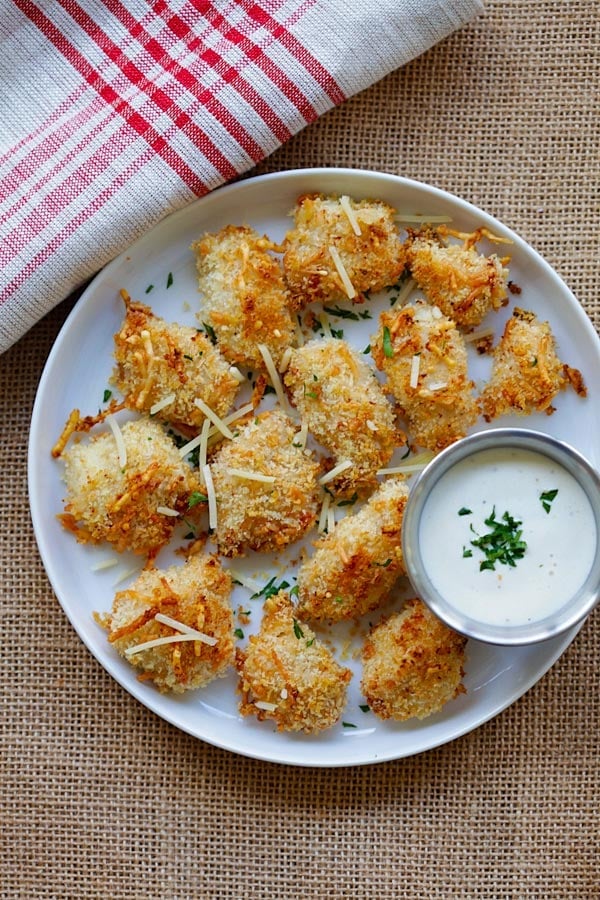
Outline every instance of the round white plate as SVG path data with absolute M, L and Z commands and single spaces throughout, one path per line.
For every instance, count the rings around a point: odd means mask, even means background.
M 32 518 L 41 556 L 57 597 L 79 636 L 104 668 L 139 701 L 177 727 L 212 744 L 256 758 L 297 765 L 338 766 L 371 763 L 413 755 L 452 740 L 483 724 L 521 696 L 547 671 L 574 638 L 576 630 L 545 643 L 523 648 L 506 648 L 468 642 L 466 693 L 450 703 L 439 713 L 421 722 L 388 723 L 361 709 L 359 664 L 342 652 L 343 662 L 356 670 L 342 722 L 317 737 L 277 733 L 272 724 L 238 716 L 234 673 L 184 697 L 161 695 L 151 684 L 139 682 L 133 669 L 118 656 L 93 618 L 93 611 L 109 611 L 115 591 L 125 588 L 127 581 L 114 584 L 133 563 L 124 557 L 116 568 L 98 571 L 92 568 L 112 554 L 108 548 L 79 545 L 56 521 L 63 500 L 62 463 L 51 458 L 50 451 L 73 407 L 89 415 L 100 409 L 112 367 L 112 341 L 124 314 L 118 291 L 123 288 L 168 319 L 196 325 L 194 314 L 199 305 L 191 243 L 206 231 L 215 231 L 228 224 L 247 224 L 279 241 L 290 226 L 289 213 L 299 195 L 312 191 L 384 199 L 402 213 L 452 216 L 453 227 L 469 231 L 483 225 L 514 242 L 509 249 L 500 244 L 500 253 L 511 253 L 510 277 L 523 291 L 504 309 L 489 321 L 498 336 L 515 303 L 551 321 L 562 360 L 582 370 L 590 395 L 584 401 L 568 390 L 557 398 L 555 415 L 515 420 L 506 417 L 495 424 L 518 424 L 547 431 L 571 443 L 598 466 L 600 449 L 600 424 L 596 391 L 600 381 L 600 341 L 588 318 L 567 287 L 540 256 L 502 224 L 471 205 L 438 189 L 390 175 L 346 169 L 306 169 L 249 179 L 218 190 L 166 219 L 105 268 L 86 290 L 63 327 L 45 366 L 33 411 L 29 451 L 29 483 Z M 236 587 L 232 603 L 251 607 L 255 627 L 260 619 L 261 601 L 250 601 L 247 589 Z M 362 351 L 376 326 L 376 319 L 360 323 L 364 333 L 352 332 Z M 267 559 L 253 563 L 255 575 L 267 581 L 273 571 L 281 578 L 282 569 L 268 569 Z M 473 358 L 473 377 L 484 377 L 489 359 Z M 347 321 L 331 319 L 335 327 L 346 327 Z

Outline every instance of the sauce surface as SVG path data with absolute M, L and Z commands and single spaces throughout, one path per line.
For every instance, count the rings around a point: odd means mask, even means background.
M 541 620 L 561 609 L 582 586 L 592 566 L 598 538 L 594 512 L 586 494 L 575 478 L 558 463 L 542 454 L 517 448 L 483 450 L 462 460 L 441 476 L 424 505 L 420 521 L 419 538 L 423 563 L 435 588 L 450 605 L 463 615 L 489 625 L 522 625 Z M 522 557 L 515 560 L 515 566 L 494 562 L 494 569 L 479 567 L 487 559 L 485 551 L 471 543 L 494 529 L 484 523 L 495 512 L 495 520 L 502 521 L 505 512 L 519 523 L 520 540 L 527 544 Z

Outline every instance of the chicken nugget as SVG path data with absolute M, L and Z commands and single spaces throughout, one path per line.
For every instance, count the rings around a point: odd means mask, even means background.
M 125 396 L 125 405 L 135 411 L 149 413 L 155 406 L 160 406 L 157 416 L 181 430 L 199 429 L 205 417 L 194 401 L 199 397 L 221 418 L 231 409 L 240 385 L 239 378 L 205 334 L 194 328 L 169 323 L 154 314 L 148 306 L 130 300 L 126 293 L 122 292 L 126 305 L 126 316 L 120 331 L 114 336 L 116 365 L 113 381 Z
M 332 654 L 305 623 L 296 618 L 293 605 L 288 595 L 283 591 L 265 601 L 260 633 L 250 637 L 247 649 L 236 652 L 236 664 L 240 677 L 240 711 L 243 716 L 254 715 L 260 720 L 274 720 L 279 731 L 317 733 L 335 724 L 345 706 L 347 686 L 352 676 L 351 671 L 339 665 Z
M 219 552 L 228 557 L 243 555 L 246 549 L 261 551 L 278 551 L 302 537 L 315 523 L 319 494 L 317 480 L 320 468 L 310 453 L 306 454 L 298 442 L 298 431 L 291 420 L 279 409 L 265 412 L 242 427 L 232 440 L 223 442 L 212 459 L 210 469 L 216 499 L 217 515 L 216 536 Z
M 359 511 L 342 519 L 336 526 L 333 532 L 317 543 L 315 554 L 300 567 L 298 575 L 298 611 L 300 616 L 335 621 L 357 617 L 379 606 L 392 588 L 399 576 L 405 574 L 401 544 L 401 529 L 404 510 L 408 496 L 408 488 L 402 479 L 392 478 L 382 484 Z
M 389 387 L 407 421 L 410 438 L 423 447 L 435 451 L 440 450 L 465 435 L 478 416 L 478 405 L 472 393 L 475 384 L 468 378 L 467 355 L 464 340 L 453 321 L 436 308 L 422 301 L 416 301 L 397 311 L 393 310 L 381 313 L 379 332 L 371 338 L 371 352 L 378 369 L 385 373 Z
M 186 463 L 181 460 L 178 450 L 159 424 L 146 418 L 125 423 L 114 435 L 109 430 L 92 436 L 90 441 L 75 443 L 62 454 L 65 464 L 64 478 L 67 488 L 67 498 L 64 505 L 64 513 L 58 516 L 63 526 L 74 534 L 80 542 L 94 544 L 108 541 L 120 552 L 128 549 L 151 558 L 170 540 L 175 526 L 187 512 L 191 502 L 194 507 L 190 514 L 195 515 L 204 505 L 196 502 L 202 490 L 199 480 Z M 122 439 L 123 447 L 119 449 L 118 436 Z
M 506 324 L 503 334 L 493 353 L 493 364 L 491 377 L 481 395 L 480 402 L 486 422 L 509 413 L 524 415 L 542 411 L 551 414 L 554 410 L 552 402 L 558 393 L 570 384 L 580 396 L 586 397 L 586 389 L 580 372 L 562 363 L 557 355 L 555 341 L 549 323 L 538 320 L 535 314 L 517 307 Z
M 508 270 L 501 259 L 495 254 L 484 256 L 475 249 L 474 244 L 483 234 L 495 240 L 494 236 L 482 229 L 470 235 L 460 235 L 465 238 L 464 244 L 445 245 L 439 234 L 453 233 L 441 227 L 434 231 L 429 225 L 417 231 L 409 229 L 404 248 L 408 265 L 414 279 L 430 301 L 462 328 L 471 329 L 479 324 L 490 310 L 497 310 L 507 303 L 507 288 Z
M 415 717 L 422 719 L 440 710 L 450 700 L 465 692 L 462 682 L 466 640 L 437 619 L 423 602 L 415 598 L 407 602 L 403 610 L 383 620 L 370 631 L 363 648 L 363 673 L 361 688 L 372 711 L 381 718 L 402 721 Z
M 225 674 L 234 661 L 234 621 L 229 599 L 232 588 L 231 578 L 215 556 L 194 555 L 184 564 L 163 569 L 145 569 L 129 588 L 116 593 L 111 614 L 95 617 L 109 631 L 108 639 L 123 658 L 142 671 L 141 680 L 151 680 L 160 691 L 180 693 L 205 686 L 214 679 Z
M 333 338 L 311 340 L 300 348 L 293 350 L 284 378 L 292 404 L 298 409 L 302 419 L 315 439 L 333 454 L 335 466 L 347 466 L 327 486 L 341 496 L 368 493 L 377 487 L 376 471 L 388 463 L 396 447 L 403 443 L 404 437 L 397 430 L 394 412 L 374 372 L 361 355 L 344 341 Z
M 221 352 L 232 363 L 264 371 L 265 364 L 260 345 L 267 347 L 275 364 L 279 365 L 282 355 L 295 339 L 295 325 L 288 305 L 289 299 L 280 263 L 269 251 L 279 249 L 275 244 L 248 227 L 229 225 L 216 234 L 208 234 L 191 246 L 195 253 L 202 303 L 198 318 L 213 329 Z
M 294 212 L 294 228 L 285 236 L 283 264 L 293 307 L 299 309 L 312 302 L 319 301 L 327 302 L 348 299 L 362 303 L 366 291 L 378 291 L 397 282 L 405 266 L 398 228 L 394 220 L 394 210 L 384 202 L 376 200 L 356 200 L 313 194 L 301 196 L 298 200 Z

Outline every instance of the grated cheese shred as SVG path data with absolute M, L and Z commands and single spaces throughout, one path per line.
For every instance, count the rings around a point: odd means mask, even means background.
M 271 484 L 275 482 L 275 476 L 264 475 L 264 474 L 250 470 L 235 468 L 227 468 L 226 471 L 230 476 L 237 477 L 242 479 L 255 481 L 268 484 Z
M 275 391 L 278 400 L 283 410 L 288 412 L 288 406 L 282 383 L 276 368 L 271 354 L 268 347 L 264 344 L 258 344 L 257 346 L 262 357 L 273 387 Z
M 217 643 L 217 639 L 204 633 L 173 618 L 162 613 L 157 613 L 154 617 L 156 621 L 169 626 L 185 634 L 192 635 L 198 640 L 207 644 L 213 646 Z
M 194 403 L 213 424 L 225 437 L 230 439 L 234 436 L 231 431 L 223 420 L 200 398 L 196 397 Z
M 130 656 L 146 650 L 161 646 L 184 641 L 200 641 L 212 645 L 212 642 L 216 643 L 216 639 L 203 635 L 199 631 L 192 634 L 184 633 L 162 637 L 152 640 L 130 647 L 125 650 L 125 655 Z
M 112 432 L 116 443 L 120 468 L 125 468 L 127 464 L 127 452 L 123 436 L 120 428 L 113 415 L 108 413 L 106 420 Z
M 350 279 L 337 248 L 332 245 L 330 245 L 328 249 L 331 257 L 334 263 L 343 285 L 345 291 L 349 299 L 356 297 L 357 293 Z
M 217 502 L 211 470 L 209 465 L 205 464 L 202 468 L 202 474 L 206 488 L 208 499 L 209 527 L 213 530 L 217 530 Z
M 360 225 L 350 202 L 350 198 L 346 195 L 340 197 L 339 204 L 346 215 L 349 221 L 353 231 L 357 236 L 361 236 L 361 230 Z
M 259 700 L 254 704 L 258 709 L 269 712 L 274 712 L 278 709 L 277 704 L 266 701 Z
M 350 460 L 345 460 L 337 465 L 319 479 L 318 483 L 321 485 L 325 485 L 333 480 L 340 474 L 353 466 L 353 462 Z
M 420 354 L 414 354 L 411 361 L 410 379 L 409 383 L 410 387 L 414 389 L 418 386 L 419 375 L 420 369 Z
M 170 507 L 164 506 L 159 506 L 155 509 L 157 513 L 170 517 L 178 517 L 179 515 L 178 511 Z
M 155 415 L 159 412 L 166 407 L 170 405 L 175 401 L 176 397 L 176 393 L 172 393 L 167 396 L 161 400 L 152 405 L 149 412 L 151 416 Z

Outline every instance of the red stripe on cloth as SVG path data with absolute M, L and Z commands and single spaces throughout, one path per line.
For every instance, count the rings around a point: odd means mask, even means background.
M 53 127 L 59 119 L 72 109 L 73 105 L 78 102 L 82 94 L 87 88 L 86 84 L 81 83 L 62 101 L 60 105 L 50 111 L 46 119 L 42 122 L 32 131 L 23 136 L 17 143 L 10 146 L 6 153 L 0 155 L 0 165 L 14 158 L 17 153 L 28 144 L 32 144 L 44 133 Z
M 170 56 L 165 48 L 145 30 L 142 24 L 131 15 L 124 5 L 116 0 L 112 0 L 110 7 L 111 13 L 116 16 L 127 29 L 132 38 L 139 40 L 145 50 L 155 61 L 161 65 L 164 71 L 175 78 L 177 82 L 193 94 L 196 98 L 226 129 L 255 163 L 264 158 L 266 152 L 244 128 L 235 116 L 221 103 L 210 89 L 204 88 L 198 93 L 200 85 L 197 78 L 188 70 Z M 202 149 L 202 143 L 207 140 L 206 135 L 190 120 L 193 127 L 189 127 L 189 136 L 194 138 L 194 142 Z M 145 91 L 154 102 L 157 92 L 153 89 L 151 94 L 149 90 Z M 161 108 L 168 113 L 168 109 Z
M 66 38 L 31 0 L 12 0 L 19 8 L 54 45 L 74 68 L 85 80 L 127 123 L 173 170 L 194 194 L 201 195 L 209 191 L 209 187 L 168 144 L 165 138 L 158 133 L 142 115 L 131 108 L 103 78 L 93 69 L 85 58 Z
M 203 39 L 199 36 L 194 36 L 190 28 L 180 16 L 172 14 L 168 4 L 161 1 L 154 4 L 153 11 L 162 17 L 165 24 L 179 40 L 183 41 L 190 52 L 197 53 L 199 59 L 215 70 L 224 83 L 230 85 L 264 122 L 279 142 L 283 143 L 291 137 L 292 133 L 289 128 L 260 94 L 244 77 L 242 72 L 226 62 L 218 54 L 211 50 L 203 47 Z

